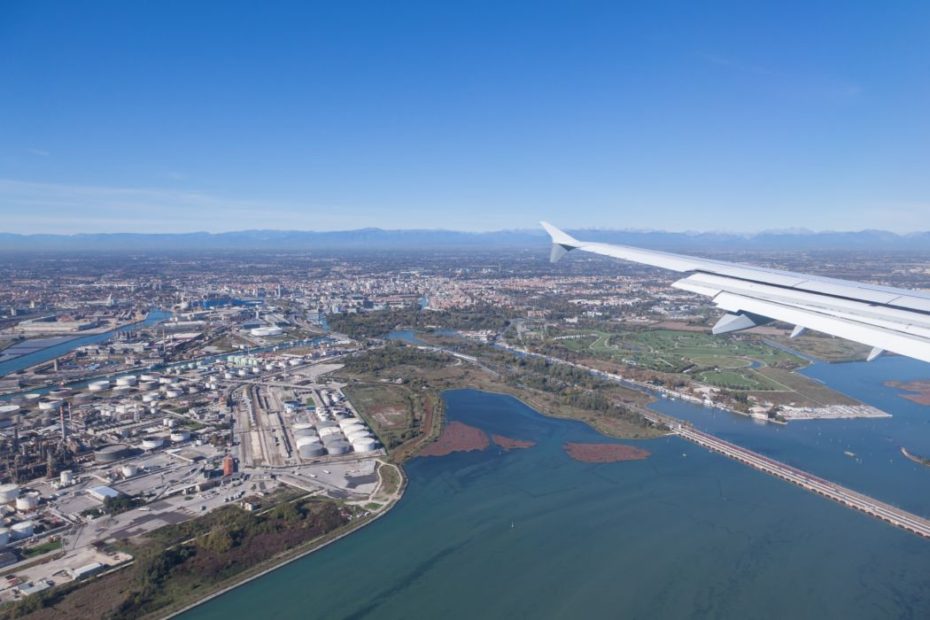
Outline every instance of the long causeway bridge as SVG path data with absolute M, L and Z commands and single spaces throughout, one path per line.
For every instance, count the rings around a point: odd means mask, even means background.
M 791 466 L 698 430 L 684 423 L 670 423 L 672 432 L 683 438 L 714 452 L 719 453 L 751 467 L 797 485 L 811 492 L 815 493 L 919 536 L 930 539 L 930 520 L 926 519 Z

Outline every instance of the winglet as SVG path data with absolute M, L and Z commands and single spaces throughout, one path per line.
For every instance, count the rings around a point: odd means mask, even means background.
M 553 264 L 560 259 L 569 251 L 580 246 L 580 242 L 561 230 L 544 221 L 540 223 L 550 236 L 552 241 L 552 246 L 550 256 L 550 260 Z

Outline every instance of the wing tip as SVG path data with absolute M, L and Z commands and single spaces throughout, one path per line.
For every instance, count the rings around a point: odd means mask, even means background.
M 545 221 L 541 221 L 540 225 L 544 228 L 551 238 L 552 244 L 550 255 L 550 261 L 554 263 L 561 259 L 567 252 L 581 245 L 577 240 L 560 229 Z

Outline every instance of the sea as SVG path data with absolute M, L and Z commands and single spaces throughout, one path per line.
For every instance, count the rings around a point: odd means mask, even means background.
M 405 465 L 410 484 L 404 497 L 388 515 L 338 542 L 201 605 L 182 616 L 190 620 L 224 619 L 233 617 L 357 619 L 374 618 L 930 618 L 930 541 L 924 540 L 675 437 L 623 442 L 652 452 L 646 460 L 601 464 L 576 462 L 563 451 L 565 442 L 615 442 L 580 422 L 545 417 L 513 397 L 468 390 L 445 392 L 447 418 L 515 439 L 537 442 L 532 448 L 506 451 L 493 445 L 485 451 L 416 458 Z M 653 406 L 724 438 L 930 518 L 930 469 L 902 457 L 899 447 L 930 456 L 930 408 L 905 399 L 887 380 L 930 379 L 930 365 L 890 356 L 871 363 L 813 364 L 804 373 L 894 415 L 891 419 L 796 421 L 785 426 L 762 424 L 726 412 L 663 399 Z

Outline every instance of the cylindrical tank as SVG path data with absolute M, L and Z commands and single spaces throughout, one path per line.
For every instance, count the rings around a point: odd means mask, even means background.
M 118 444 L 116 445 L 106 446 L 95 451 L 94 456 L 95 462 L 102 464 L 112 463 L 121 459 L 127 455 L 128 450 L 127 446 Z
M 293 432 L 294 436 L 298 438 L 301 437 L 317 437 L 318 433 L 314 429 L 310 428 L 306 428 L 302 429 L 298 429 Z
M 351 443 L 357 440 L 368 438 L 373 438 L 372 432 L 365 430 L 358 430 L 347 433 L 346 432 L 346 436 Z
M 323 456 L 328 453 L 322 444 L 316 443 L 318 444 L 309 444 L 299 447 L 298 451 L 300 458 L 313 458 Z
M 177 398 L 182 395 L 182 391 L 175 389 L 166 390 L 165 395 L 168 398 Z
M 351 446 L 348 442 L 344 441 L 336 441 L 325 444 L 325 448 L 330 455 L 338 455 L 345 454 L 351 451 Z
M 178 431 L 170 433 L 170 440 L 175 443 L 179 443 L 184 442 L 189 440 L 191 435 L 188 431 Z
M 177 421 L 173 418 L 166 417 L 162 419 L 163 426 L 170 428 L 174 427 L 176 425 Z
M 153 450 L 159 448 L 164 444 L 164 440 L 159 437 L 150 437 L 143 439 L 141 445 L 144 450 Z
M 60 472 L 60 485 L 65 486 L 73 484 L 74 480 L 74 475 L 72 470 L 64 470 Z
M 19 413 L 21 409 L 19 405 L 13 404 L 5 404 L 0 406 L 0 420 L 9 420 Z
M 40 411 L 57 411 L 62 405 L 62 400 L 54 400 L 40 401 L 38 406 Z
M 10 529 L 5 527 L 0 527 L 0 546 L 5 546 L 9 543 L 11 535 Z
M 30 494 L 20 495 L 15 501 L 16 510 L 25 513 L 34 511 L 38 504 L 39 497 L 37 493 L 28 493 Z
M 142 395 L 142 402 L 146 403 L 150 403 L 155 402 L 160 399 L 161 395 L 157 392 L 149 392 Z
M 23 521 L 13 525 L 10 529 L 11 529 L 12 538 L 16 540 L 31 537 L 34 532 L 34 525 L 32 521 Z
M 376 450 L 378 445 L 376 441 L 372 439 L 363 439 L 359 440 L 350 441 L 354 451 L 360 453 L 370 452 Z
M 129 478 L 138 474 L 139 470 L 139 466 L 132 464 L 126 464 L 121 467 L 121 473 L 124 478 Z
M 307 429 L 314 429 L 314 424 L 307 422 L 297 422 L 292 427 L 295 431 Z
M 20 489 L 18 485 L 10 483 L 11 484 L 6 484 L 0 485 L 0 504 L 6 504 L 14 501 L 20 495 Z
M 156 374 L 148 373 L 144 373 L 139 376 L 139 381 L 152 382 L 156 382 L 159 380 L 159 376 Z
M 135 387 L 128 385 L 117 385 L 111 390 L 115 394 L 125 394 L 133 390 Z
M 295 443 L 298 448 L 302 446 L 317 443 L 321 443 L 320 438 L 316 437 L 309 437 L 306 436 L 302 437 L 296 437 Z
M 326 436 L 335 435 L 342 436 L 342 432 L 338 428 L 332 427 L 325 427 L 320 429 L 319 430 L 319 434 L 321 438 L 328 437 Z
M 110 380 L 98 380 L 88 383 L 88 390 L 91 392 L 100 392 L 109 389 L 110 385 Z
M 116 378 L 116 386 L 134 386 L 138 380 L 136 376 L 132 375 L 127 375 Z

